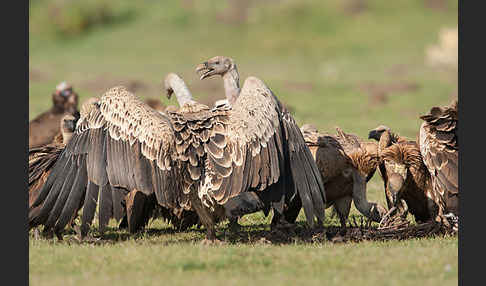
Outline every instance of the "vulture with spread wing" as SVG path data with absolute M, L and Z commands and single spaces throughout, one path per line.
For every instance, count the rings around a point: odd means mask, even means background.
M 247 155 L 241 154 L 242 163 L 236 161 L 227 170 L 234 169 L 230 178 L 241 177 L 235 186 L 251 191 L 239 201 L 235 200 L 234 205 L 243 205 L 248 206 L 246 210 L 234 215 L 238 216 L 259 210 L 258 204 L 266 206 L 263 209 L 266 215 L 271 204 L 274 211 L 272 225 L 286 225 L 295 221 L 302 206 L 309 225 L 314 225 L 314 217 L 318 217 L 318 223 L 322 224 L 324 216 L 324 205 L 326 201 L 321 176 L 310 151 L 305 142 L 300 130 L 291 114 L 267 86 L 264 82 L 253 76 L 248 77 L 240 89 L 239 74 L 234 59 L 222 56 L 216 56 L 200 64 L 196 68 L 201 80 L 218 74 L 223 78 L 226 100 L 220 108 L 229 108 L 231 123 L 229 133 L 231 138 L 241 146 L 241 142 L 247 145 Z M 210 150 L 209 157 L 214 159 L 217 154 Z
M 59 231 L 64 228 L 78 205 L 84 198 L 83 221 L 88 201 L 91 207 L 97 205 L 91 194 L 100 191 L 100 206 L 104 196 L 110 197 L 112 189 L 138 190 L 147 195 L 155 194 L 158 204 L 170 209 L 195 210 L 207 231 L 207 239 L 216 240 L 214 225 L 218 218 L 233 210 L 241 210 L 241 203 L 234 208 L 223 206 L 235 197 L 245 198 L 244 192 L 253 191 L 274 209 L 275 217 L 283 218 L 284 202 L 302 202 L 309 224 L 313 227 L 315 216 L 322 222 L 324 217 L 324 189 L 314 162 L 298 128 L 292 118 L 283 112 L 280 102 L 259 80 L 250 77 L 237 100 L 238 106 L 231 107 L 225 106 L 211 108 L 192 101 L 187 101 L 176 111 L 165 114 L 152 109 L 137 97 L 122 87 L 111 88 L 93 105 L 87 117 L 81 117 L 72 138 L 60 155 L 37 198 L 29 209 L 29 228 L 40 224 Z M 41 206 L 40 211 L 32 211 L 36 206 Z M 289 184 L 285 178 L 290 175 Z
M 377 144 L 372 142 L 365 142 L 355 135 L 346 133 L 337 127 L 337 135 L 322 134 L 313 126 L 306 124 L 301 127 L 306 143 L 309 147 L 316 161 L 318 167 L 321 173 L 325 188 L 327 203 L 326 207 L 334 206 L 340 219 L 342 231 L 346 229 L 346 223 L 349 213 L 352 201 L 361 213 L 374 221 L 379 222 L 386 212 L 385 208 L 376 203 L 368 202 L 366 196 L 366 184 L 372 177 L 377 167 L 378 163 Z
M 166 208 L 158 204 L 154 194 L 148 195 L 139 190 L 135 189 L 129 192 L 125 197 L 124 201 L 126 209 L 126 214 L 120 226 L 122 228 L 127 227 L 129 232 L 133 233 L 138 231 L 148 223 L 150 218 L 155 218 L 160 217 L 171 223 L 177 230 L 184 230 L 199 223 L 199 220 L 196 213 L 190 210 L 186 210 L 181 208 L 173 209 Z M 187 98 L 193 98 L 183 80 L 176 74 L 170 73 L 165 77 L 164 86 L 168 99 L 174 92 L 180 104 L 184 104 L 183 100 Z M 169 106 L 165 109 L 155 108 L 146 100 L 145 102 L 151 107 L 162 112 L 176 111 L 178 108 L 174 106 Z

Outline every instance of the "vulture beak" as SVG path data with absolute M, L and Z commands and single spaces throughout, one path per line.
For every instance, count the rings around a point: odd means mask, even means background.
M 202 80 L 214 74 L 214 69 L 210 67 L 209 66 L 207 60 L 206 62 L 199 64 L 196 68 L 196 72 L 200 74 L 200 80 Z
M 404 184 L 404 178 L 397 174 L 392 174 L 388 179 L 387 187 L 391 196 L 393 206 L 394 205 L 396 205 L 400 198 L 400 192 Z
M 369 132 L 368 139 L 374 139 L 379 141 L 380 137 L 380 133 L 379 132 L 375 130 L 372 130 Z
M 165 89 L 167 98 L 170 99 L 173 93 L 173 89 L 171 88 L 167 88 Z

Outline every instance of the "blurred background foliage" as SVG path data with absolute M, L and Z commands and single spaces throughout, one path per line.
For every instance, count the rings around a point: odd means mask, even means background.
M 81 101 L 90 96 L 99 96 L 110 87 L 123 84 L 141 97 L 158 97 L 166 104 L 175 104 L 175 100 L 168 100 L 162 94 L 162 79 L 169 72 L 176 72 L 184 78 L 196 99 L 209 104 L 224 97 L 222 81 L 217 77 L 200 82 L 194 69 L 197 64 L 215 55 L 230 56 L 236 60 L 242 81 L 251 74 L 263 79 L 283 102 L 292 110 L 299 124 L 314 123 L 320 130 L 334 132 L 335 125 L 362 136 L 379 124 L 386 124 L 403 135 L 415 138 L 420 124 L 419 115 L 426 112 L 434 105 L 448 104 L 457 94 L 457 29 L 452 34 L 456 41 L 445 53 L 441 44 L 440 31 L 457 27 L 458 1 L 434 0 L 330 0 L 326 1 L 296 0 L 226 0 L 133 1 L 89 0 L 31 0 L 29 11 L 29 115 L 31 119 L 51 105 L 50 94 L 61 80 L 69 81 L 81 95 Z M 455 59 L 449 60 L 451 54 Z

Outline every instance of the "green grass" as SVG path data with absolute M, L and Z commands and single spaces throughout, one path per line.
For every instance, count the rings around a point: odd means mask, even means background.
M 99 96 L 110 87 L 132 80 L 142 82 L 146 88 L 136 93 L 141 97 L 159 97 L 167 104 L 176 104 L 162 95 L 162 79 L 170 71 L 182 75 L 197 100 L 224 98 L 221 80 L 217 78 L 200 81 L 194 69 L 197 64 L 215 55 L 230 56 L 236 60 L 242 81 L 251 74 L 263 79 L 282 101 L 291 107 L 298 124 L 312 123 L 322 131 L 334 132 L 334 126 L 366 138 L 368 130 L 385 123 L 404 137 L 416 138 L 420 122 L 419 116 L 435 105 L 448 104 L 457 93 L 457 70 L 435 69 L 425 65 L 425 47 L 437 42 L 440 28 L 457 26 L 457 1 L 447 1 L 447 9 L 438 11 L 426 7 L 423 0 L 367 1 L 367 8 L 359 14 L 349 14 L 345 4 L 353 1 L 252 1 L 245 24 L 223 22 L 220 15 L 229 9 L 228 1 L 140 1 L 138 6 L 131 1 L 106 1 L 115 20 L 108 23 L 99 23 L 70 37 L 59 37 L 47 12 L 61 0 L 49 1 L 30 1 L 29 66 L 32 74 L 29 84 L 29 119 L 33 118 L 51 105 L 50 94 L 61 80 L 68 80 L 79 93 L 82 101 L 91 96 Z M 88 282 L 94 286 L 111 282 L 121 285 L 187 284 L 191 279 L 202 285 L 211 284 L 247 285 L 253 282 L 287 284 L 366 285 L 457 285 L 457 237 L 353 244 L 299 243 L 281 246 L 234 242 L 222 247 L 210 248 L 199 246 L 204 233 L 193 230 L 181 233 L 166 232 L 167 225 L 156 220 L 149 229 L 155 231 L 128 238 L 124 232 L 114 231 L 109 236 L 124 238 L 104 245 L 56 243 L 30 239 L 30 285 L 75 285 Z M 373 103 L 363 86 L 373 84 L 386 85 L 409 83 L 417 88 L 389 91 L 385 103 Z M 382 179 L 377 173 L 368 185 L 368 199 L 385 204 Z M 270 219 L 255 213 L 242 219 L 251 233 L 263 224 L 268 225 Z M 336 218 L 328 218 L 325 225 L 339 225 Z M 353 205 L 351 215 L 359 214 Z M 89 9 L 97 9 L 91 0 Z

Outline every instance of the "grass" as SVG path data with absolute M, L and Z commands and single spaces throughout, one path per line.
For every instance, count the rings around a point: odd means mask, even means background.
M 29 120 L 51 106 L 50 95 L 59 81 L 66 80 L 74 85 L 83 100 L 91 96 L 98 96 L 112 86 L 136 80 L 145 87 L 136 93 L 142 97 L 159 97 L 167 104 L 176 104 L 162 96 L 162 79 L 167 72 L 177 72 L 183 77 L 196 98 L 203 101 L 223 97 L 222 83 L 218 77 L 200 82 L 194 70 L 195 65 L 215 55 L 230 56 L 236 60 L 242 81 L 250 74 L 262 78 L 285 104 L 291 107 L 298 124 L 312 123 L 322 131 L 334 132 L 335 125 L 365 138 L 369 130 L 380 124 L 386 124 L 403 136 L 416 138 L 420 122 L 419 116 L 435 105 L 448 104 L 457 94 L 457 70 L 431 68 L 425 64 L 425 48 L 437 42 L 440 28 L 457 26 L 457 1 L 447 1 L 446 10 L 428 9 L 420 0 L 366 1 L 366 8 L 358 13 L 350 13 L 346 6 L 353 1 L 251 1 L 248 7 L 246 20 L 242 23 L 232 16 L 230 1 L 139 1 L 139 6 L 130 1 L 104 2 L 116 21 L 94 24 L 87 29 L 68 37 L 56 37 L 54 23 L 45 16 L 54 4 L 67 1 L 30 0 L 29 47 Z M 76 285 L 87 282 L 97 285 L 113 282 L 121 285 L 186 284 L 192 280 L 202 285 L 213 284 L 245 285 L 250 283 L 309 284 L 349 285 L 355 283 L 366 285 L 457 285 L 457 237 L 351 244 L 309 244 L 299 243 L 282 246 L 235 242 L 216 248 L 206 248 L 199 245 L 204 233 L 195 230 L 179 233 L 171 233 L 166 225 L 156 219 L 146 233 L 128 238 L 125 232 L 113 230 L 108 236 L 109 243 L 101 245 L 53 242 L 29 239 L 30 285 Z M 383 184 L 378 174 L 368 184 L 368 198 L 384 205 Z M 268 224 L 270 219 L 257 213 L 243 218 L 250 234 Z M 382 89 L 391 85 L 381 102 L 373 90 L 373 85 Z M 338 225 L 337 219 L 327 216 L 326 226 Z M 359 215 L 353 205 L 351 215 Z

